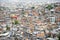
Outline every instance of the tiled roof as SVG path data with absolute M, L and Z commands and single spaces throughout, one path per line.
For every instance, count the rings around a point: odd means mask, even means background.
M 60 7 L 56 7 L 55 10 L 56 12 L 60 12 Z

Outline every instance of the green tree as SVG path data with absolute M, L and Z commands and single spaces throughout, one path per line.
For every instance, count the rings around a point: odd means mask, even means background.
M 46 8 L 49 10 L 53 9 L 53 6 L 52 5 L 48 5 Z
M 60 32 L 58 35 L 58 39 L 60 40 Z
M 6 30 L 10 30 L 10 28 L 7 24 L 6 26 Z
M 14 22 L 15 26 L 17 24 L 19 24 L 19 22 L 20 21 L 16 20 Z
M 31 6 L 31 9 L 35 9 L 34 5 L 32 8 Z

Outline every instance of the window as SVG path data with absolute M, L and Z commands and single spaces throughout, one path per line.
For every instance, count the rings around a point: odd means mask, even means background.
M 55 23 L 55 17 L 50 17 L 50 21 L 51 23 Z

